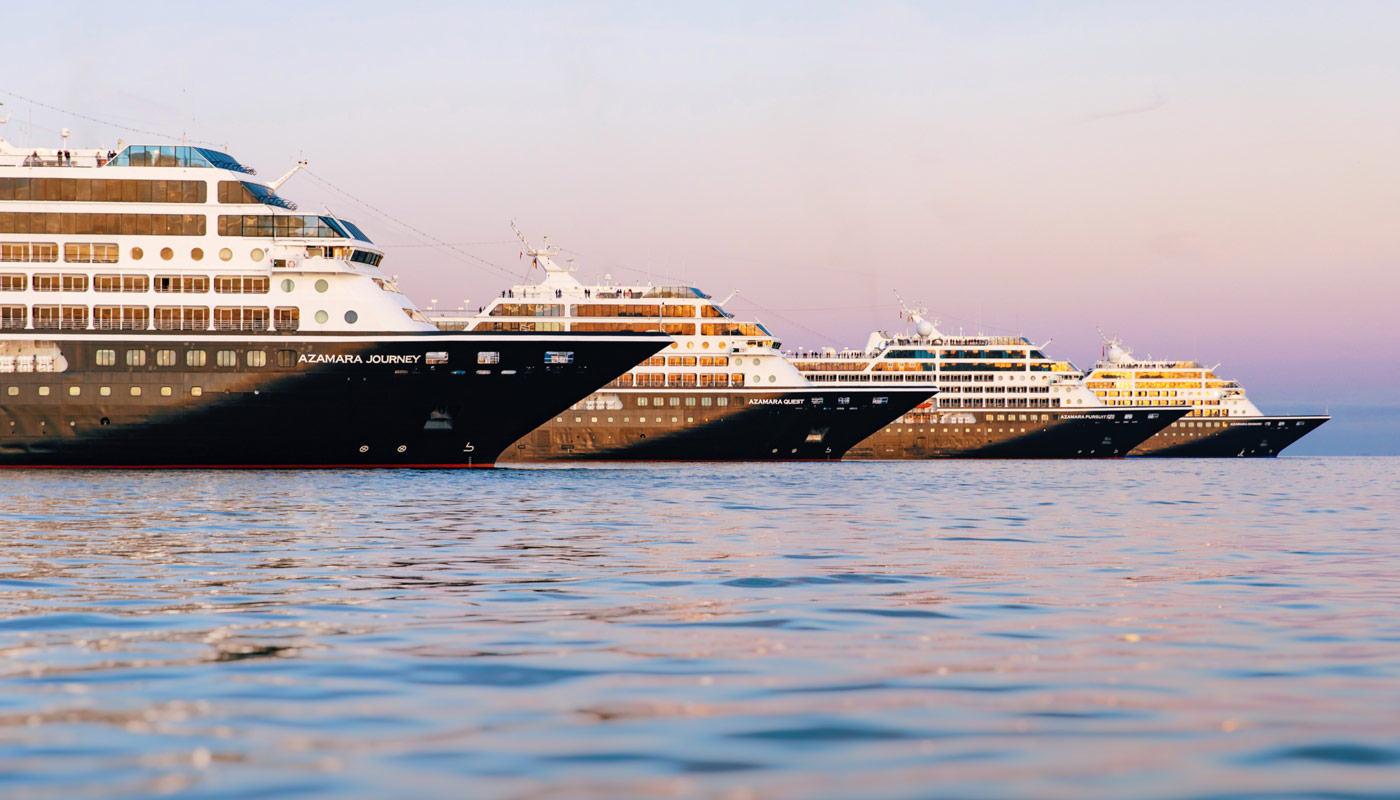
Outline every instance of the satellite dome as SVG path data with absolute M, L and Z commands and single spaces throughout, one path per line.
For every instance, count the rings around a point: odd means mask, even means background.
M 933 324 L 927 320 L 920 320 L 916 327 L 919 336 L 923 337 L 927 337 L 931 335 L 935 332 L 935 328 Z

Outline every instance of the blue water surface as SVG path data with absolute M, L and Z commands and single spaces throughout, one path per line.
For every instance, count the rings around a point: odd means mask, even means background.
M 14 471 L 4 475 L 0 567 L 0 795 L 16 798 L 146 797 L 249 798 L 351 797 L 1098 798 L 1400 797 L 1400 459 L 1289 457 L 1261 461 L 911 462 L 774 465 L 668 465 L 479 471 L 159 472 Z

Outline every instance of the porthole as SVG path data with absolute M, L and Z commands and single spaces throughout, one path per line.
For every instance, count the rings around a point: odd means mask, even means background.
M 100 386 L 98 392 L 99 396 L 106 397 L 111 395 L 111 387 L 107 386 Z
M 131 250 L 131 258 L 134 260 L 141 260 L 144 255 L 142 248 L 138 247 L 133 247 Z
M 81 387 L 76 385 L 68 387 L 68 394 L 71 396 L 79 396 L 81 393 Z
M 173 259 L 173 248 L 166 247 L 161 249 L 160 254 L 161 259 L 167 261 Z
M 328 289 L 328 282 L 324 279 L 318 279 L 315 284 L 315 290 L 319 293 L 325 293 Z
M 347 324 L 355 324 L 358 318 L 358 314 L 353 310 L 349 310 L 344 314 L 344 318 Z
M 687 349 L 693 349 L 694 347 L 694 342 L 692 341 L 688 341 L 686 347 L 687 345 Z
M 325 324 L 328 320 L 328 313 L 323 310 L 319 310 L 314 314 L 315 321 L 319 324 Z
M 190 392 L 191 396 L 197 397 L 202 395 L 202 388 L 197 386 L 191 387 Z
M 770 375 L 769 374 L 768 379 L 770 383 L 775 383 L 777 379 L 775 375 Z
M 168 386 L 162 386 L 160 390 L 161 397 L 162 396 L 168 397 L 173 395 L 173 391 L 172 387 Z
M 16 386 L 8 386 L 7 389 L 7 394 L 10 396 L 15 396 L 19 394 L 19 388 Z
M 679 343 L 673 341 L 670 345 L 671 350 L 672 349 L 677 349 L 679 345 Z
M 255 248 L 250 251 L 250 258 L 255 262 L 260 262 L 263 258 L 265 254 L 263 250 L 259 248 Z
M 283 292 L 292 292 L 296 286 L 292 279 L 283 279 L 280 285 Z
M 710 343 L 708 341 L 704 341 L 701 345 L 702 349 L 707 349 L 710 347 Z
M 197 247 L 192 249 L 190 255 L 192 260 L 197 262 L 202 260 L 204 256 L 204 251 L 200 248 Z
M 724 349 L 725 348 L 725 344 L 723 341 L 719 341 L 716 346 L 720 349 Z
M 226 247 L 221 249 L 219 253 L 219 257 L 221 260 L 226 262 L 231 260 L 233 256 L 233 253 L 231 249 Z
M 138 386 L 130 386 L 130 395 L 134 397 L 136 396 L 140 396 L 142 392 L 142 387 Z

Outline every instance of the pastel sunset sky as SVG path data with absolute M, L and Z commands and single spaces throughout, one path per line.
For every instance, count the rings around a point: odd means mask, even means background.
M 1400 223 L 1400 3 L 1378 2 L 808 2 L 616 3 L 259 3 L 24 4 L 5 9 L 0 42 L 0 136 L 23 145 L 57 146 L 59 128 L 70 127 L 74 147 L 165 141 L 152 133 L 218 143 L 270 180 L 304 157 L 314 174 L 295 177 L 281 192 L 311 210 L 323 204 L 356 221 L 388 252 L 385 266 L 422 305 L 476 307 L 528 275 L 508 221 L 565 248 L 583 279 L 693 284 L 719 297 L 740 289 L 729 309 L 769 324 L 788 346 L 861 346 L 871 328 L 900 328 L 894 291 L 924 304 L 946 331 L 1020 333 L 1086 368 L 1100 355 L 1096 324 L 1147 356 L 1202 359 L 1242 382 L 1264 411 L 1333 412 L 1338 418 L 1289 452 L 1400 453 L 1400 321 Z

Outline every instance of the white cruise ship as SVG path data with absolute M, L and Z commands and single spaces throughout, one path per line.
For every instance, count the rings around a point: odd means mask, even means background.
M 71 149 L 65 144 L 51 148 L 18 147 L 0 138 L 0 466 L 489 466 L 506 445 L 671 341 L 658 333 L 441 333 L 380 269 L 383 253 L 354 223 L 327 212 L 304 213 L 277 192 L 296 170 L 266 182 L 230 155 L 208 148 L 165 144 Z
M 1121 340 L 1104 337 L 1105 355 L 1084 377 L 1086 387 L 1110 407 L 1133 408 L 1149 405 L 1187 408 L 1188 413 L 1134 448 L 1129 455 L 1200 457 L 1271 457 L 1331 418 L 1326 415 L 1266 416 L 1246 397 L 1244 389 L 1237 382 L 1216 376 L 1216 368 L 1197 362 L 1136 358 Z
M 920 311 L 905 308 L 902 317 L 915 327 L 912 333 L 896 334 L 880 331 L 871 334 L 864 349 L 805 351 L 788 354 L 799 370 L 818 386 L 924 386 L 938 389 L 935 397 L 884 427 L 850 450 L 848 459 L 889 459 L 953 457 L 980 458 L 1108 458 L 1125 456 L 1131 449 L 1185 413 L 1184 409 L 1153 407 L 1122 409 L 1108 406 L 1084 386 L 1080 373 L 1071 363 L 1046 357 L 1041 347 L 1022 337 L 948 335 Z
M 693 286 L 584 285 L 554 259 L 559 249 L 547 244 L 536 248 L 516 229 L 529 257 L 544 271 L 540 283 L 512 287 L 477 314 L 436 314 L 431 318 L 445 330 L 552 332 L 622 332 L 663 331 L 675 339 L 669 346 L 519 440 L 502 456 L 502 460 L 836 460 L 852 446 L 936 392 L 933 386 L 852 386 L 838 390 L 809 383 L 779 351 L 780 343 L 762 323 L 735 319 L 720 303 Z

